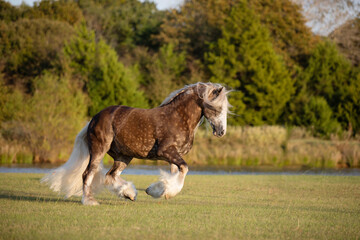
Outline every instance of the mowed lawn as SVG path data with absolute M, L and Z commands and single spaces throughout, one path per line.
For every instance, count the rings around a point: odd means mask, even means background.
M 334 176 L 318 176 L 300 175 L 296 176 L 282 175 L 197 176 L 191 175 L 186 178 L 184 189 L 177 197 L 169 200 L 151 198 L 144 191 L 149 184 L 157 180 L 157 176 L 143 176 L 125 175 L 125 179 L 133 181 L 139 191 L 137 202 L 132 202 L 119 199 L 106 190 L 97 197 L 101 206 L 81 206 L 80 197 L 65 199 L 49 190 L 47 186 L 40 184 L 41 174 L 0 174 L 0 239 L 360 239 L 360 177 Z

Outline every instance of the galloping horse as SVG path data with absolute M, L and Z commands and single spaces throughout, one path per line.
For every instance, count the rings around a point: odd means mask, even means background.
M 188 171 L 188 167 L 182 156 L 188 153 L 192 146 L 195 132 L 204 117 L 208 120 L 213 130 L 213 134 L 219 138 L 226 134 L 228 108 L 227 91 L 221 84 L 205 83 L 196 83 L 185 87 L 170 94 L 159 107 L 151 109 L 141 109 L 124 106 L 111 106 L 99 112 L 92 119 L 77 135 L 73 151 L 68 161 L 62 166 L 45 176 L 41 181 L 48 183 L 53 190 L 62 193 L 67 197 L 74 195 L 83 195 L 82 200 L 83 205 L 98 205 L 93 195 L 104 185 L 121 197 L 135 201 L 137 196 L 137 190 L 133 184 L 122 179 L 120 175 L 133 158 L 157 160 L 164 160 L 171 164 L 171 174 L 163 172 L 159 181 L 152 184 L 146 189 L 146 193 L 156 198 L 160 197 L 171 198 L 178 194 L 182 189 L 185 177 Z M 107 152 L 114 160 L 112 168 L 105 174 L 102 169 L 102 160 Z

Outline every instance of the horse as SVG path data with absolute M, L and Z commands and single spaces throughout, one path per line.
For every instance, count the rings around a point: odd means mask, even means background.
M 189 170 L 183 156 L 189 152 L 192 147 L 196 130 L 204 118 L 208 120 L 215 136 L 220 137 L 226 135 L 227 121 L 227 115 L 230 107 L 227 97 L 228 92 L 225 87 L 220 84 L 199 82 L 184 87 L 171 93 L 159 106 L 151 109 L 134 108 L 126 106 L 111 106 L 104 109 L 95 115 L 78 134 L 75 140 L 74 147 L 69 159 L 65 164 L 51 172 L 42 178 L 41 182 L 47 183 L 51 189 L 62 194 L 67 198 L 73 195 L 82 196 L 82 205 L 99 205 L 93 195 L 101 190 L 103 186 L 107 187 L 121 198 L 129 199 L 135 201 L 137 197 L 137 191 L 133 183 L 127 181 L 120 177 L 121 173 L 128 165 L 133 158 L 156 160 L 166 160 L 170 165 L 170 173 L 162 171 L 159 181 L 152 184 L 146 189 L 146 193 L 152 197 L 169 199 L 175 196 L 182 190 L 185 178 Z M 102 164 L 102 160 L 106 153 L 114 159 L 113 167 L 105 174 Z

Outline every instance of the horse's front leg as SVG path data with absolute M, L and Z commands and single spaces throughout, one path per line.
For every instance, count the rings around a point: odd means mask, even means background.
M 105 185 L 107 185 L 108 189 L 113 192 L 117 195 L 122 198 L 131 199 L 129 200 L 135 201 L 137 196 L 137 191 L 133 183 L 125 181 L 125 180 L 120 177 L 120 176 L 122 172 L 127 166 L 131 160 L 133 158 L 129 158 L 119 157 L 118 158 L 114 158 L 114 163 L 111 169 L 107 172 L 105 180 Z
M 188 167 L 186 163 L 179 154 L 173 146 L 165 151 L 162 151 L 161 154 L 171 165 L 171 174 L 162 171 L 161 174 L 160 181 L 152 184 L 146 189 L 146 193 L 151 196 L 155 198 L 164 197 L 168 199 L 175 196 L 182 190 L 184 183 L 185 178 L 188 171 Z

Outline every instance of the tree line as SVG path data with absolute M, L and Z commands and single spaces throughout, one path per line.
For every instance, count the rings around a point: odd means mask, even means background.
M 231 125 L 271 125 L 304 126 L 318 136 L 329 137 L 346 131 L 354 135 L 360 132 L 360 70 L 339 52 L 337 46 L 328 39 L 314 36 L 306 26 L 299 6 L 288 0 L 186 0 L 179 9 L 160 11 L 153 2 L 133 0 L 45 0 L 35 3 L 33 7 L 23 5 L 15 7 L 4 1 L 0 0 L 0 128 L 2 141 L 27 145 L 38 159 L 63 158 L 61 151 L 51 151 L 72 142 L 74 137 L 85 121 L 105 107 L 118 104 L 146 108 L 157 107 L 170 92 L 187 84 L 202 81 L 209 81 L 221 83 L 234 90 L 230 95 L 233 113 L 228 120 Z

